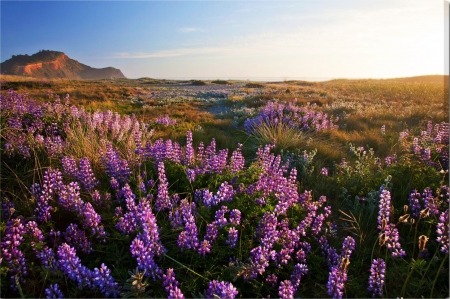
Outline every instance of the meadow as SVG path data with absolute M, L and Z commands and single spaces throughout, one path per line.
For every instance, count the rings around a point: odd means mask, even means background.
M 2 75 L 1 82 L 1 191 L 1 297 L 41 298 L 116 297 L 161 298 L 365 298 L 369 297 L 442 298 L 449 296 L 448 221 L 449 194 L 448 181 L 449 130 L 448 77 L 432 76 L 379 80 L 333 80 L 325 82 L 286 81 L 272 82 L 135 79 L 93 80 L 44 80 Z

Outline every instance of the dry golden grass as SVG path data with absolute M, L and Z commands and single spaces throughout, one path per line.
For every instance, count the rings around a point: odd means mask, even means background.
M 239 88 L 242 95 L 231 96 L 223 103 L 231 107 L 236 106 L 256 109 L 275 99 L 284 102 L 296 101 L 300 105 L 308 103 L 315 104 L 331 116 L 339 116 L 339 129 L 313 138 L 307 143 L 298 141 L 298 147 L 309 149 L 318 148 L 318 155 L 327 161 L 340 158 L 348 152 L 348 144 L 352 143 L 357 146 L 371 147 L 381 155 L 390 154 L 395 148 L 395 143 L 400 132 L 407 128 L 412 131 L 424 128 L 428 119 L 435 123 L 448 120 L 449 110 L 448 95 L 448 76 L 422 76 L 409 78 L 349 80 L 344 79 L 321 82 L 289 81 L 269 83 L 254 82 L 259 85 L 250 85 Z M 134 113 L 140 121 L 148 121 L 166 114 L 177 121 L 179 125 L 175 127 L 160 128 L 154 136 L 184 141 L 186 129 L 193 131 L 195 139 L 209 143 L 210 138 L 216 138 L 218 146 L 235 148 L 237 142 L 252 142 L 232 122 L 235 115 L 228 113 L 220 116 L 210 113 L 212 103 L 200 102 L 170 102 L 164 103 L 144 97 L 143 89 L 148 90 L 159 84 L 171 85 L 175 81 L 144 78 L 133 80 L 129 79 L 103 80 L 44 80 L 25 77 L 0 75 L 3 93 L 11 86 L 19 93 L 28 92 L 30 97 L 39 101 L 48 101 L 47 90 L 62 97 L 69 92 L 72 104 L 84 106 L 88 111 L 101 110 L 110 110 L 125 114 Z M 386 125 L 387 137 L 381 135 L 381 125 Z M 98 150 L 99 145 L 93 144 L 85 147 Z M 241 117 L 237 123 L 242 124 L 245 118 Z M 255 91 L 259 92 L 257 96 L 250 96 Z

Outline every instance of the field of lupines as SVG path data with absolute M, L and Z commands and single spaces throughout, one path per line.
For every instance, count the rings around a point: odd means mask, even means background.
M 343 159 L 330 164 L 315 163 L 316 150 L 298 150 L 284 151 L 280 139 L 287 131 L 306 142 L 339 134 L 345 114 L 328 115 L 333 103 L 322 105 L 269 101 L 248 113 L 248 120 L 236 123 L 260 144 L 238 144 L 232 149 L 218 147 L 214 137 L 204 143 L 193 140 L 200 130 L 186 130 L 184 141 L 157 138 L 158 131 L 183 124 L 169 115 L 161 115 L 145 123 L 133 115 L 124 115 L 108 110 L 89 111 L 65 98 L 54 97 L 47 102 L 36 102 L 11 90 L 1 96 L 1 196 L 2 200 L 1 231 L 1 289 L 3 297 L 160 297 L 179 298 L 318 297 L 445 297 L 449 296 L 448 235 L 448 122 L 424 122 L 422 130 L 403 130 L 395 138 L 395 152 L 380 158 L 371 148 L 349 144 L 347 148 L 352 159 Z M 392 138 L 384 124 L 377 129 L 381 138 Z M 346 111 L 359 111 L 354 102 Z M 263 137 L 261 127 L 273 134 Z M 335 101 L 341 111 L 345 101 Z M 248 158 L 243 154 L 255 150 Z

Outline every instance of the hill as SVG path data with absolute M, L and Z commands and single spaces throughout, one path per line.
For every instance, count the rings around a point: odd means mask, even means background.
M 55 78 L 74 79 L 98 79 L 121 78 L 126 78 L 120 70 L 112 67 L 100 68 L 93 68 L 70 58 L 63 52 L 43 50 L 30 56 L 28 55 L 16 55 L 0 64 L 1 74 L 27 76 L 36 78 L 57 79 Z

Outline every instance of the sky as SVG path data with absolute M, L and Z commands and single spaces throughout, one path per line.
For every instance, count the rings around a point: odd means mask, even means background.
M 41 50 L 52 50 L 64 52 L 71 58 L 93 67 L 99 68 L 111 66 L 120 69 L 127 78 L 149 77 L 154 78 L 199 78 L 226 79 L 277 78 L 281 79 L 388 78 L 448 73 L 448 68 L 444 69 L 445 20 L 449 20 L 444 8 L 450 4 L 442 0 L 330 0 L 266 1 L 262 0 L 244 1 L 8 1 L 1 0 L 0 4 L 1 14 L 1 62 L 10 59 L 12 55 L 25 54 L 31 55 Z

